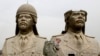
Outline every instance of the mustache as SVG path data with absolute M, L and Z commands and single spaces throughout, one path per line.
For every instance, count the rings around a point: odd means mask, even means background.
M 27 25 L 27 23 L 25 22 L 21 22 L 18 24 L 23 25 Z
M 80 23 L 84 23 L 86 21 L 82 20 L 78 20 L 75 22 Z

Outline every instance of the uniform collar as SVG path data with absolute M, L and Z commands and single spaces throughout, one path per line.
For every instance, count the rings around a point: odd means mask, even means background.
M 68 30 L 64 37 L 64 41 L 66 46 L 76 51 L 80 52 L 80 50 L 78 50 L 78 49 L 74 47 L 74 45 L 73 41 L 75 37 L 73 37 L 78 34 L 71 31 L 69 30 Z M 88 42 L 88 40 L 82 32 L 78 33 L 80 35 L 81 35 L 84 42 L 82 48 L 81 52 L 85 50 L 91 46 L 90 44 L 89 46 L 90 42 Z
M 85 34 L 83 34 L 83 32 L 78 33 L 78 34 L 71 31 L 72 30 L 67 30 L 69 31 L 64 35 L 70 38 L 74 38 L 76 34 L 77 35 L 80 35 L 84 41 L 85 42 L 90 42 L 89 38 L 88 40 Z
M 79 35 L 83 37 L 85 35 L 81 32 L 79 33 L 75 33 L 70 30 L 69 29 L 67 33 L 69 33 L 71 35 L 76 36 L 74 35 Z
M 29 32 L 28 34 L 24 35 L 23 36 L 20 32 L 17 36 L 20 38 L 21 37 L 27 37 L 29 39 L 31 36 L 34 37 L 36 36 L 34 35 L 33 31 Z

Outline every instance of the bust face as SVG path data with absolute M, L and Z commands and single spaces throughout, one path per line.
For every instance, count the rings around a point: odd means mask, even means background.
M 24 13 L 26 14 L 20 14 L 18 17 L 17 22 L 19 29 L 26 30 L 27 29 L 31 29 L 29 28 L 33 27 L 34 23 L 33 24 L 33 20 L 30 14 Z
M 81 11 L 73 11 L 71 15 L 70 14 L 70 19 L 68 21 L 69 25 L 73 27 L 73 26 L 76 27 L 83 27 L 85 23 L 86 18 L 85 17 L 85 12 Z

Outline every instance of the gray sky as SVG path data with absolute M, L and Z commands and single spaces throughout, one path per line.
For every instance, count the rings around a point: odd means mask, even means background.
M 64 30 L 65 23 L 64 20 L 64 15 L 63 17 L 64 12 L 65 12 L 71 9 L 74 10 L 78 10 L 82 9 L 87 11 L 88 13 L 86 25 L 86 34 L 90 36 L 94 36 L 99 42 L 100 37 L 99 39 L 100 33 L 100 1 L 98 0 L 29 0 L 29 2 L 28 3 L 34 6 L 37 11 L 38 17 L 38 21 L 37 25 L 38 31 L 40 35 L 40 36 L 47 37 L 49 41 L 49 39 L 50 39 L 52 35 L 56 35 L 60 34 L 62 30 Z M 15 20 L 16 12 L 19 6 L 25 3 L 27 3 L 27 0 L 0 0 L 0 49 L 2 49 L 2 47 L 6 38 L 13 36 L 14 36 L 16 23 L 15 24 Z

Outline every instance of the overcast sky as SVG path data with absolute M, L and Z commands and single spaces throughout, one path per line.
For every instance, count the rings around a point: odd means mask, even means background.
M 64 20 L 64 16 L 63 14 L 67 11 L 71 9 L 72 10 L 78 10 L 82 9 L 87 11 L 88 13 L 86 25 L 86 34 L 90 36 L 94 36 L 99 42 L 100 38 L 99 39 L 100 35 L 100 1 L 98 0 L 28 0 L 28 3 L 34 6 L 37 11 L 38 16 L 38 20 L 37 25 L 38 31 L 40 35 L 40 36 L 47 37 L 49 41 L 49 39 L 50 39 L 52 35 L 56 35 L 60 34 L 63 29 L 64 31 L 65 24 Z M 15 20 L 16 12 L 20 5 L 27 3 L 27 0 L 0 0 L 0 49 L 2 49 L 2 47 L 6 38 L 13 36 L 14 36 L 15 32 L 15 27 L 16 25 Z

